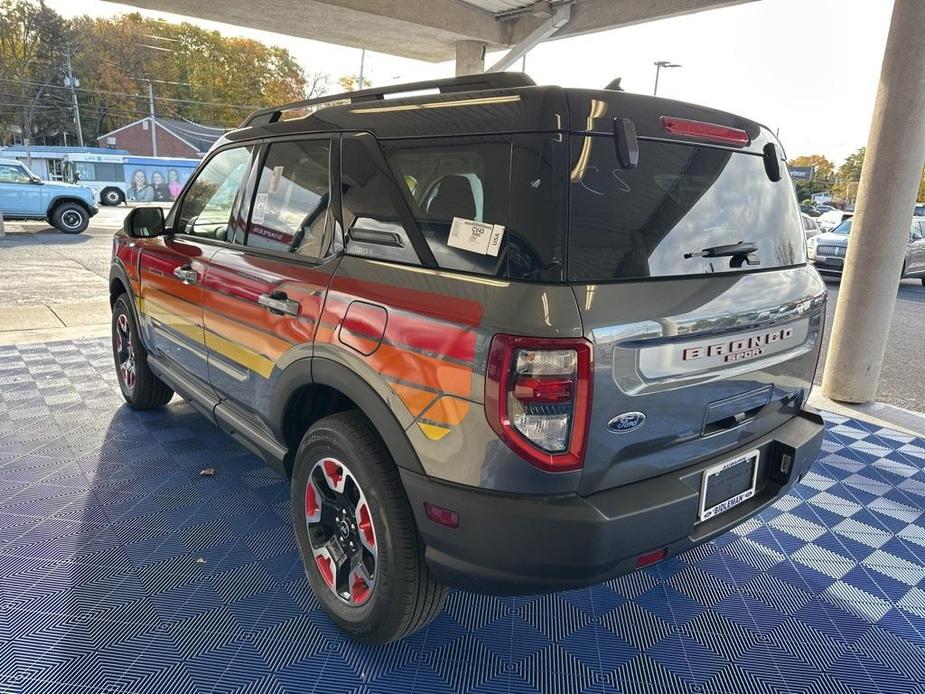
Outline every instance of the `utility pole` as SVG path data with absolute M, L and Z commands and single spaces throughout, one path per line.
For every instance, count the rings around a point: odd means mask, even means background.
M 152 156 L 158 156 L 157 146 L 155 112 L 154 99 L 153 84 L 149 79 L 148 84 L 149 107 L 152 150 Z
M 70 47 L 66 51 L 66 57 L 67 75 L 65 79 L 65 86 L 69 89 L 71 96 L 78 141 L 79 146 L 83 148 L 84 144 L 76 89 L 79 85 L 79 81 L 73 74 L 72 69 Z
M 364 78 L 365 56 L 366 50 L 362 48 L 361 53 L 361 58 L 357 89 L 361 91 L 364 87 Z

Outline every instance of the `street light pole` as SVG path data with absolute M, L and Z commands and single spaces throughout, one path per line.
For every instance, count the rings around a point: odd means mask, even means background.
M 654 64 L 656 67 L 656 73 L 654 86 L 653 95 L 657 95 L 658 84 L 659 78 L 660 69 L 665 68 L 673 68 L 682 67 L 682 65 L 673 63 L 669 61 L 655 61 Z

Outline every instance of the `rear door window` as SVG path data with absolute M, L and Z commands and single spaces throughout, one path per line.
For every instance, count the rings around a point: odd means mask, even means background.
M 330 141 L 326 139 L 271 143 L 261 170 L 252 208 L 246 241 L 248 247 L 296 254 L 316 259 L 324 256 L 330 245 L 332 228 L 331 197 L 329 178 L 331 149 Z
M 570 213 L 568 276 L 572 281 L 595 281 L 696 275 L 772 269 L 805 263 L 805 248 L 798 206 L 788 176 L 774 183 L 767 176 L 761 156 L 711 147 L 640 140 L 638 166 L 633 169 L 621 169 L 612 138 L 600 136 L 573 136 L 570 169 Z M 750 265 L 728 257 L 708 258 L 697 255 L 707 248 L 750 241 L 758 246 Z

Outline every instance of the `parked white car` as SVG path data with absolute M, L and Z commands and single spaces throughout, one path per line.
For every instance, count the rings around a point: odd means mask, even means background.
M 821 232 L 827 232 L 835 228 L 844 220 L 853 216 L 853 212 L 834 209 L 824 213 L 816 220 Z

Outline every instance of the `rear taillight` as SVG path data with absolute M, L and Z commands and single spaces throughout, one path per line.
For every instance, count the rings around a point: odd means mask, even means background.
M 744 130 L 716 124 L 699 121 L 668 116 L 661 116 L 661 123 L 665 131 L 670 134 L 685 136 L 737 145 L 747 145 L 750 141 L 748 133 Z
M 517 453 L 535 466 L 547 471 L 571 471 L 582 467 L 587 436 L 591 401 L 591 345 L 584 339 L 541 339 L 501 334 L 496 334 L 491 343 L 486 376 L 485 410 L 488 420 L 494 431 Z

